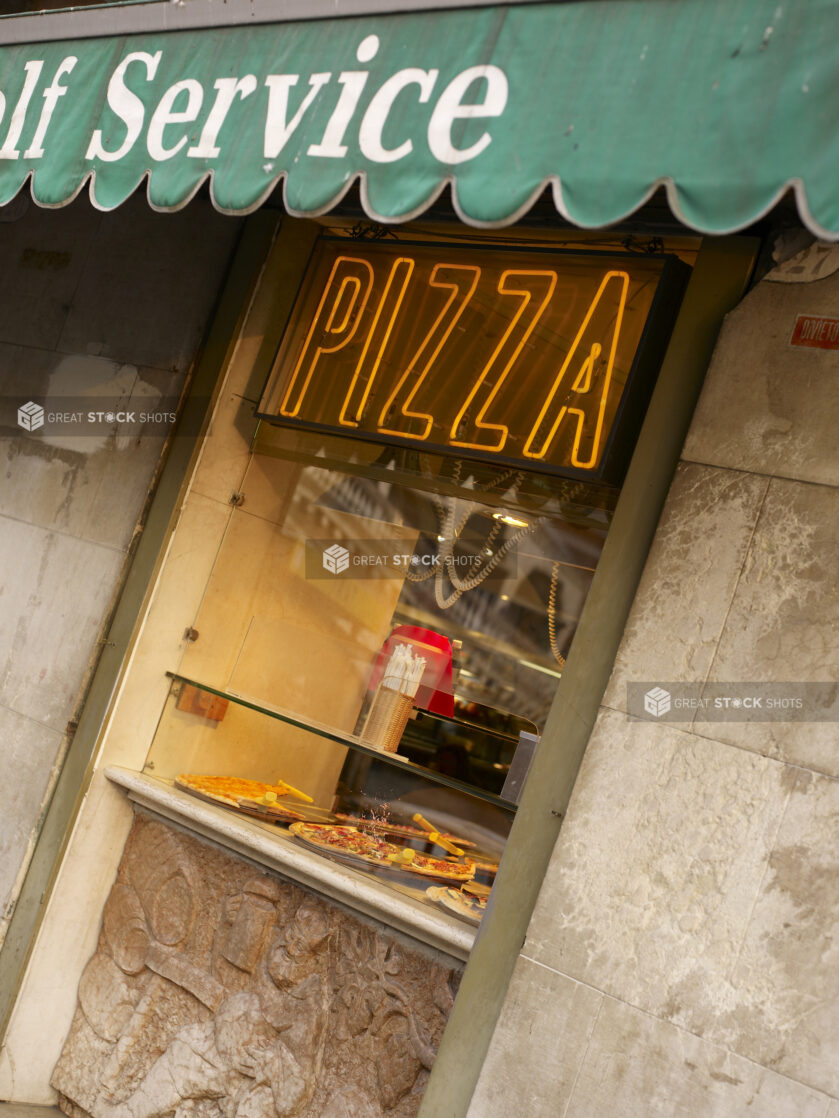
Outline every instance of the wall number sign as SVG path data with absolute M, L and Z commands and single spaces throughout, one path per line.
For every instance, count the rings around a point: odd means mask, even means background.
M 649 393 L 635 391 L 635 408 L 628 407 L 668 258 L 403 243 L 371 244 L 325 238 L 318 243 L 306 272 L 259 406 L 259 415 L 277 422 L 489 460 L 517 462 L 531 469 L 616 480 L 608 461 L 623 412 L 637 417 L 639 398 Z

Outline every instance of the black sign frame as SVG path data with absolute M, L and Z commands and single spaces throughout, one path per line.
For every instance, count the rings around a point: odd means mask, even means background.
M 642 333 L 610 428 L 605 438 L 599 466 L 591 469 L 545 462 L 539 459 L 507 455 L 440 443 L 421 442 L 415 439 L 358 428 L 351 428 L 280 415 L 265 409 L 266 401 L 274 390 L 277 360 L 287 334 L 293 323 L 304 285 L 318 248 L 325 243 L 340 244 L 360 257 L 370 242 L 325 233 L 316 239 L 301 275 L 255 411 L 256 417 L 273 425 L 359 441 L 375 443 L 457 459 L 463 459 L 578 481 L 620 488 L 628 467 L 692 269 L 673 253 L 639 253 L 610 246 L 601 250 L 586 248 L 553 248 L 543 243 L 538 245 L 519 244 L 502 246 L 477 240 L 456 245 L 459 250 L 466 248 L 477 253 L 503 251 L 504 247 L 536 257 L 549 257 L 560 260 L 564 257 L 614 259 L 624 257 L 628 263 L 641 257 L 662 262 L 662 269 Z M 397 238 L 386 243 L 395 247 L 445 249 L 445 243 L 418 238 Z

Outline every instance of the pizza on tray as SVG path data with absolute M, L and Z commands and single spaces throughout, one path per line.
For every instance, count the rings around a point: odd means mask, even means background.
M 404 871 L 422 876 L 451 881 L 468 881 L 474 876 L 474 863 L 431 858 L 351 826 L 336 826 L 304 823 L 293 823 L 289 829 L 300 840 L 312 846 L 351 860 L 359 860 L 365 863 Z
M 238 807 L 241 812 L 262 820 L 282 824 L 306 820 L 306 815 L 282 804 L 278 801 L 267 802 L 263 799 L 254 799 L 246 797 L 238 797 Z
M 403 866 L 399 867 L 421 876 L 443 880 L 465 882 L 471 880 L 474 875 L 474 863 L 469 860 L 462 862 L 446 859 L 436 859 L 408 850 L 408 854 L 414 856 Z
M 390 864 L 390 857 L 399 850 L 392 844 L 372 835 L 359 831 L 355 827 L 302 822 L 292 824 L 289 830 L 296 837 L 307 844 L 340 856 L 364 862 L 386 866 Z
M 281 797 L 287 797 L 312 803 L 312 798 L 281 781 L 273 784 L 238 777 L 192 774 L 182 774 L 175 778 L 175 786 L 195 796 L 228 806 L 239 807 L 239 799 L 256 800 L 266 803 L 274 802 Z
M 431 886 L 426 891 L 427 896 L 453 914 L 476 925 L 480 923 L 486 908 L 486 897 L 469 895 L 455 888 L 443 886 Z
M 342 823 L 368 832 L 386 834 L 400 838 L 419 840 L 432 844 L 429 832 L 409 824 L 399 824 L 373 818 L 336 813 L 336 818 Z M 440 832 L 440 836 L 462 847 L 471 848 L 476 844 L 446 832 Z

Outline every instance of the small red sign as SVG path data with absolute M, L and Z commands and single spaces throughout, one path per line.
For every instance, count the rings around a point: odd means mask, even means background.
M 799 315 L 796 320 L 789 344 L 793 346 L 808 347 L 832 350 L 839 349 L 839 318 L 831 318 L 807 315 Z

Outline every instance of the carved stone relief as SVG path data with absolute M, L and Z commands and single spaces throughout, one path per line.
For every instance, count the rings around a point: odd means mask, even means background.
M 52 1079 L 62 1110 L 73 1118 L 390 1118 L 414 1118 L 451 1005 L 460 971 L 321 900 L 299 888 L 144 815 L 138 813 L 105 909 L 98 948 L 82 975 L 75 1019 Z

